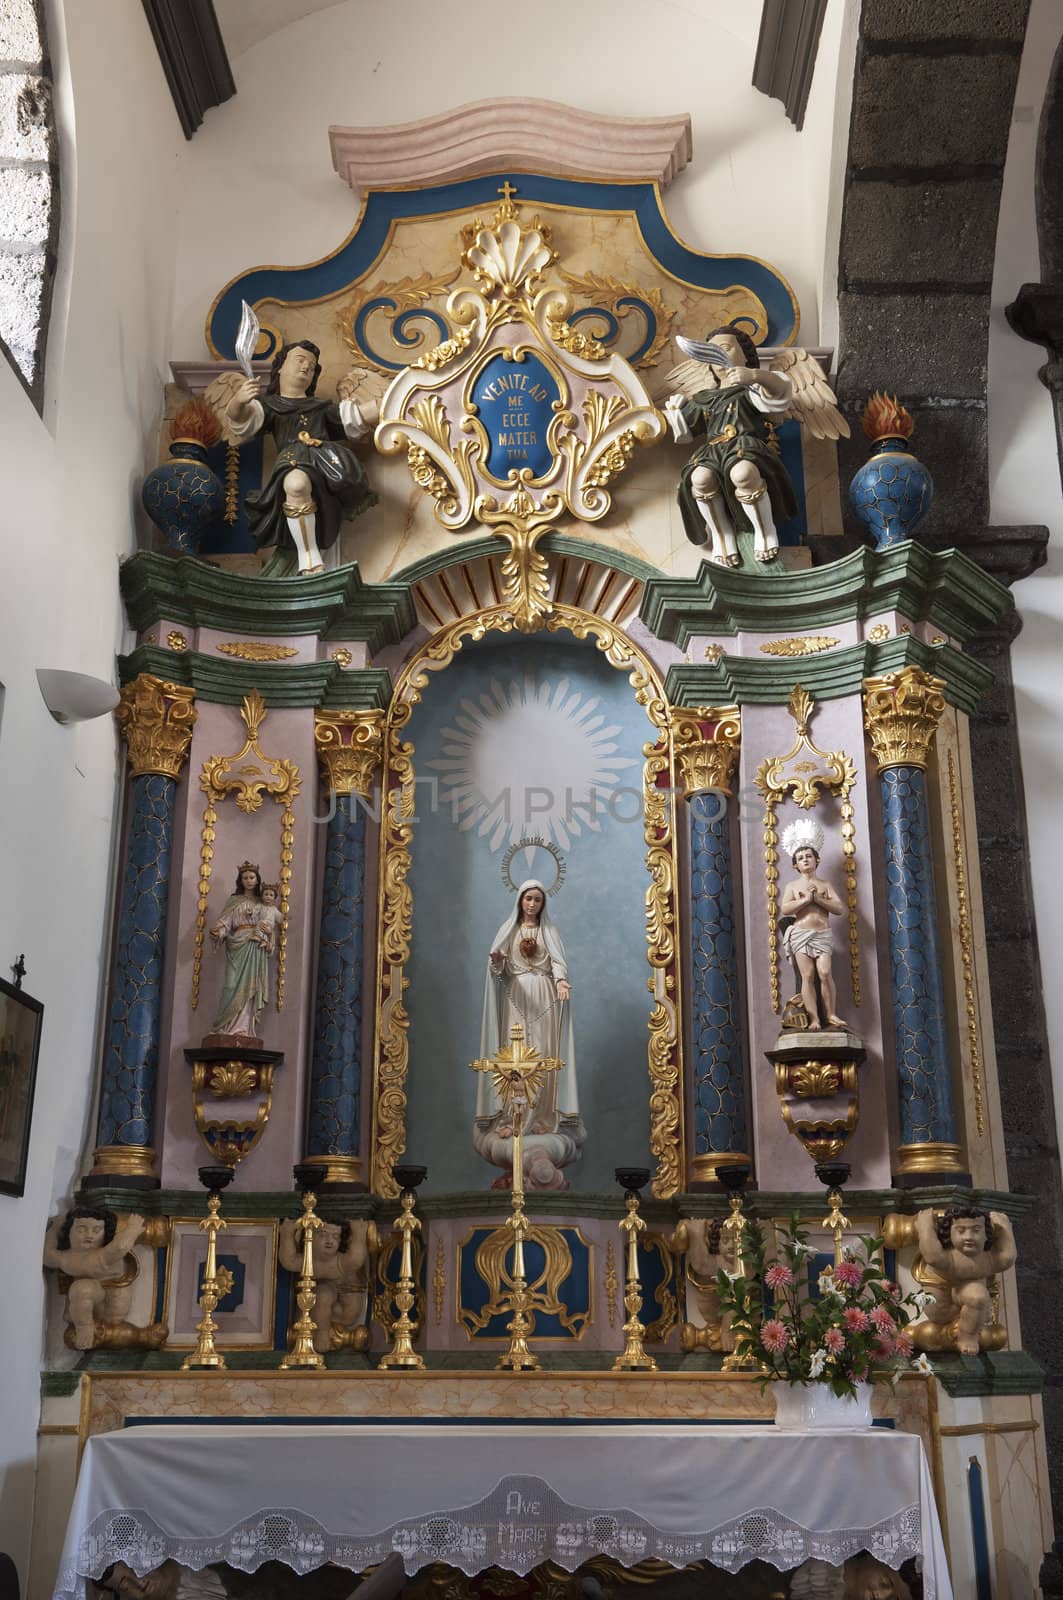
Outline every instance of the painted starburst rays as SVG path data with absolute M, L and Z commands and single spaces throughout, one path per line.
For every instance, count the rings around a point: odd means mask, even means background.
M 573 688 L 569 677 L 551 678 L 528 673 L 507 683 L 493 676 L 477 699 L 466 698 L 441 737 L 444 754 L 426 764 L 438 778 L 440 804 L 452 811 L 455 823 L 462 831 L 476 830 L 494 853 L 533 832 L 564 850 L 587 829 L 597 832 L 612 810 L 622 812 L 621 776 L 639 762 L 619 752 L 620 725 L 609 722 L 598 696 Z

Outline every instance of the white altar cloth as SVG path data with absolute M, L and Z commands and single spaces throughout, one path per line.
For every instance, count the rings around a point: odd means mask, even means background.
M 150 1425 L 94 1436 L 84 1455 L 57 1579 L 56 1600 L 82 1600 L 88 1578 L 120 1559 L 142 1575 L 169 1558 L 195 1570 L 222 1560 L 248 1572 L 274 1558 L 303 1573 L 330 1562 L 358 1571 L 398 1550 L 409 1574 L 436 1560 L 472 1574 L 494 1564 L 523 1574 L 547 1558 L 569 1570 L 602 1553 L 629 1565 L 650 1556 L 678 1565 L 704 1559 L 733 1572 L 757 1557 L 786 1571 L 813 1556 L 837 1565 L 863 1548 L 894 1569 L 911 1556 L 922 1556 L 925 1600 L 951 1600 L 951 1590 L 927 1463 L 919 1437 L 889 1430 L 792 1432 L 757 1426 L 637 1424 Z

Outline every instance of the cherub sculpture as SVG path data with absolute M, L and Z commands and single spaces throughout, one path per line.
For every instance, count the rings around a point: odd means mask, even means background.
M 356 517 L 377 502 L 363 467 L 347 441 L 361 439 L 376 422 L 380 407 L 371 392 L 374 376 L 354 367 L 339 381 L 335 403 L 315 395 L 321 369 L 319 347 L 306 339 L 284 344 L 275 355 L 264 393 L 258 379 L 228 372 L 212 382 L 205 394 L 220 414 L 226 436 L 230 443 L 242 444 L 260 431 L 271 433 L 278 447 L 275 461 L 263 488 L 245 498 L 249 527 L 259 547 L 294 544 L 299 574 L 317 574 L 325 570 L 322 554 L 338 542 L 341 519 Z
M 869 1554 L 865 1552 L 846 1560 L 844 1568 L 844 1600 L 912 1600 L 911 1588 L 900 1573 L 888 1567 Z
M 705 436 L 683 471 L 677 495 L 688 539 L 701 546 L 711 537 L 710 559 L 721 566 L 741 565 L 736 533 L 752 529 L 754 558 L 763 564 L 775 560 L 779 546 L 776 521 L 788 519 L 797 510 L 793 484 L 778 452 L 774 427 L 793 416 L 817 438 L 833 440 L 849 436 L 849 427 L 836 407 L 836 398 L 815 358 L 796 346 L 779 351 L 768 369 L 762 368 L 754 340 L 734 322 L 716 329 L 705 342 L 678 337 L 679 348 L 689 357 L 667 375 L 670 391 L 663 408 L 678 443 Z
M 672 1252 L 686 1254 L 686 1280 L 704 1324 L 701 1328 L 690 1322 L 683 1323 L 681 1334 L 681 1348 L 688 1353 L 700 1349 L 727 1351 L 734 1348 L 729 1326 L 730 1318 L 722 1313 L 716 1279 L 719 1271 L 733 1272 L 735 1268 L 735 1232 L 725 1228 L 723 1218 L 681 1218 L 668 1242 Z
M 783 830 L 782 844 L 799 876 L 785 886 L 780 906 L 781 918 L 792 918 L 783 935 L 783 950 L 796 966 L 800 982 L 800 995 L 812 1028 L 830 1027 L 843 1028 L 848 1026 L 837 1014 L 836 988 L 832 974 L 833 936 L 828 917 L 845 913 L 845 905 L 831 884 L 817 876 L 824 839 L 822 827 L 813 818 L 800 818 Z M 822 1002 L 817 995 L 817 979 Z
M 313 1240 L 313 1261 L 316 1290 L 314 1347 L 320 1353 L 345 1347 L 361 1350 L 368 1345 L 367 1311 L 370 1260 L 378 1248 L 377 1230 L 373 1222 L 321 1216 L 322 1226 L 315 1232 Z M 297 1275 L 302 1269 L 303 1236 L 300 1219 L 285 1219 L 281 1224 L 279 1239 L 279 1256 L 282 1266 Z
M 76 1349 L 143 1347 L 156 1349 L 164 1343 L 169 1330 L 161 1323 L 139 1328 L 127 1321 L 137 1269 L 127 1270 L 126 1258 L 144 1229 L 144 1218 L 136 1213 L 119 1218 L 112 1210 L 77 1207 L 50 1220 L 43 1253 L 44 1266 L 58 1270 L 60 1290 L 66 1294 L 67 1344 Z
M 937 1213 L 932 1208 L 918 1212 L 915 1228 L 923 1261 L 937 1277 L 923 1282 L 934 1298 L 925 1308 L 925 1319 L 910 1328 L 916 1346 L 925 1351 L 955 1351 L 964 1355 L 977 1355 L 980 1351 L 1000 1348 L 1005 1340 L 1004 1330 L 994 1321 L 991 1289 L 988 1280 L 1014 1265 L 1017 1253 L 1011 1223 L 1005 1214 L 972 1207 L 954 1206 Z

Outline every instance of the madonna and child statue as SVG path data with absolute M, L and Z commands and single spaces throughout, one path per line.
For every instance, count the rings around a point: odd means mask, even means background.
M 527 1190 L 564 1190 L 570 1187 L 563 1171 L 579 1158 L 586 1136 L 579 1112 L 569 969 L 562 936 L 549 914 L 543 883 L 531 878 L 519 886 L 514 907 L 492 940 L 486 972 L 480 1058 L 492 1057 L 509 1044 L 513 1023 L 521 1023 L 526 1044 L 544 1057 L 560 1059 L 561 1070 L 547 1073 L 525 1120 L 523 1140 L 524 1185 Z M 487 1162 L 503 1171 L 491 1187 L 508 1188 L 512 1180 L 513 1144 L 512 1118 L 501 1103 L 490 1073 L 481 1073 L 479 1079 L 474 1136 L 475 1149 Z

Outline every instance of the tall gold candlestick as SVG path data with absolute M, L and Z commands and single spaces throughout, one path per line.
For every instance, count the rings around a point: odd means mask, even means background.
M 638 1259 L 638 1237 L 646 1228 L 646 1224 L 639 1214 L 639 1191 L 649 1180 L 649 1169 L 616 1169 L 616 1178 L 625 1188 L 626 1215 L 618 1224 L 625 1237 L 625 1287 L 624 1302 L 627 1318 L 624 1324 L 625 1348 L 614 1362 L 613 1371 L 657 1370 L 657 1362 L 644 1349 L 645 1329 L 640 1319 L 642 1299 Z
M 731 1239 L 734 1264 L 733 1270 L 736 1275 L 744 1275 L 745 1268 L 742 1251 L 743 1235 L 746 1223 L 740 1186 L 732 1185 L 729 1199 L 730 1215 L 724 1222 L 722 1230 L 728 1233 Z M 761 1363 L 748 1347 L 748 1342 L 744 1336 L 736 1333 L 734 1349 L 725 1355 L 722 1365 L 724 1371 L 760 1370 Z M 721 1169 L 721 1181 L 727 1183 L 727 1173 L 739 1171 L 739 1169 Z M 745 1181 L 746 1169 L 740 1169 L 739 1185 Z
M 323 1224 L 315 1212 L 316 1197 L 311 1188 L 304 1187 L 302 1196 L 303 1214 L 300 1225 L 302 1229 L 302 1260 L 296 1295 L 298 1315 L 288 1331 L 289 1349 L 279 1364 L 281 1370 L 317 1370 L 326 1366 L 323 1356 L 315 1350 L 313 1339 L 316 1327 L 312 1314 L 316 1301 L 316 1287 L 313 1258 L 313 1235 Z
M 379 1364 L 381 1369 L 424 1370 L 425 1361 L 413 1348 L 412 1340 L 417 1330 L 417 1321 L 409 1316 L 416 1304 L 411 1237 L 422 1229 L 420 1221 L 413 1213 L 416 1186 L 426 1177 L 426 1168 L 396 1164 L 392 1172 L 401 1189 L 401 1210 L 394 1226 L 401 1236 L 400 1266 L 398 1284 L 394 1298 L 400 1314 L 393 1324 L 391 1348 L 381 1358 Z
M 528 1225 L 524 1210 L 523 1167 L 523 1129 L 527 1103 L 522 1087 L 512 1095 L 510 1106 L 513 1117 L 513 1156 L 510 1227 L 513 1235 L 512 1292 L 512 1317 L 506 1328 L 510 1335 L 509 1345 L 496 1362 L 497 1369 L 517 1371 L 539 1369 L 540 1360 L 529 1348 L 527 1340 L 533 1325 L 527 1310 L 528 1297 L 524 1253 L 524 1243 Z
M 512 1024 L 509 1044 L 494 1057 L 479 1060 L 470 1064 L 473 1070 L 491 1073 L 499 1098 L 512 1119 L 513 1149 L 510 1228 L 513 1236 L 511 1319 L 507 1326 L 510 1337 L 509 1345 L 496 1364 L 499 1369 L 518 1371 L 537 1369 L 541 1364 L 526 1343 L 534 1325 L 528 1311 L 529 1298 L 525 1273 L 524 1244 L 529 1226 L 524 1210 L 523 1163 L 523 1132 L 525 1118 L 548 1073 L 560 1070 L 562 1063 L 558 1058 L 544 1058 L 525 1042 L 523 1024 Z
M 232 1180 L 233 1170 L 227 1167 L 204 1167 L 199 1169 L 200 1180 L 208 1189 L 207 1216 L 199 1221 L 199 1228 L 206 1233 L 207 1245 L 203 1284 L 199 1299 L 202 1316 L 196 1326 L 197 1338 L 195 1347 L 182 1363 L 182 1370 L 221 1370 L 226 1368 L 225 1358 L 216 1347 L 215 1338 L 218 1328 L 213 1314 L 226 1291 L 218 1271 L 216 1243 L 218 1234 L 227 1227 L 227 1222 L 220 1215 L 220 1191 Z

